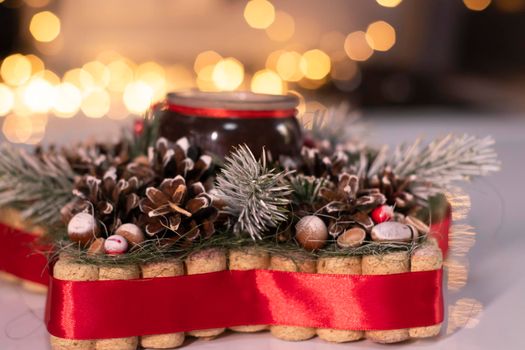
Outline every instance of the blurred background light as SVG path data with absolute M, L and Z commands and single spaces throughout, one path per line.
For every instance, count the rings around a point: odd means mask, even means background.
M 288 51 L 290 52 L 285 52 L 280 55 L 276 63 L 275 68 L 277 72 L 282 79 L 286 81 L 296 82 L 302 79 L 304 75 L 300 67 L 302 56 L 298 52 L 292 51 Z
M 252 78 L 251 85 L 251 91 L 257 93 L 275 94 L 277 95 L 285 93 L 285 84 L 276 72 L 266 69 L 256 72 Z
M 328 75 L 330 71 L 331 65 L 330 59 L 328 55 L 322 51 L 318 49 L 313 49 L 315 50 L 310 50 L 304 53 L 301 58 L 300 65 L 301 72 L 309 79 L 316 80 L 322 79 Z
M 61 24 L 59 18 L 53 13 L 49 11 L 44 11 L 36 14 L 31 19 L 29 28 L 31 33 L 36 40 L 42 42 L 50 42 L 57 38 L 60 33 Z
M 123 92 L 126 86 L 133 80 L 134 73 L 130 65 L 124 60 L 121 59 L 110 62 L 107 67 L 109 71 L 109 80 L 107 85 L 108 89 L 114 92 Z
M 110 83 L 111 73 L 108 67 L 107 67 L 102 63 L 98 61 L 90 61 L 82 66 L 82 70 L 88 73 L 92 78 L 94 84 L 100 87 L 105 87 Z
M 213 69 L 212 78 L 215 85 L 221 90 L 228 91 L 232 91 L 236 89 L 240 86 L 244 79 L 244 67 L 237 59 L 230 57 L 223 59 L 216 64 Z
M 53 85 L 42 77 L 35 77 L 30 80 L 24 92 L 24 103 L 28 106 L 30 110 L 36 113 L 45 113 L 49 111 L 52 107 L 54 103 L 56 95 L 55 94 L 55 90 Z
M 137 81 L 127 85 L 124 91 L 123 100 L 125 107 L 132 113 L 138 114 L 142 114 L 149 108 L 153 101 L 154 92 L 151 86 L 141 81 Z
M 14 54 L 9 56 L 4 59 L 0 68 L 0 74 L 5 83 L 14 86 L 18 86 L 23 84 L 28 81 L 31 75 L 32 70 L 31 61 L 26 57 L 20 54 Z
M 283 11 L 277 11 L 275 15 L 275 19 L 271 25 L 266 28 L 266 32 L 269 38 L 275 41 L 280 42 L 284 42 L 289 40 L 293 37 L 295 30 L 295 21 L 292 16 L 287 13 Z
M 387 51 L 391 49 L 394 45 L 396 41 L 396 36 L 395 29 L 391 25 L 384 21 L 377 21 L 370 24 L 367 29 L 365 37 L 369 46 L 373 49 L 377 51 Z
M 246 5 L 244 11 L 244 17 L 249 26 L 256 29 L 265 29 L 269 27 L 274 22 L 275 18 L 275 8 L 269 1 L 265 0 L 250 0 Z
M 84 93 L 80 108 L 84 115 L 90 118 L 100 118 L 106 115 L 110 108 L 110 97 L 106 90 L 99 87 L 93 87 Z
M 14 95 L 10 88 L 4 84 L 0 83 L 0 116 L 4 116 L 8 114 L 12 109 L 14 104 Z
M 65 118 L 70 118 L 74 116 L 78 111 L 82 102 L 82 96 L 80 90 L 74 85 L 70 83 L 64 82 L 56 87 L 56 94 L 53 106 L 53 110 L 54 114 L 58 117 Z
M 377 3 L 382 6 L 391 8 L 394 7 L 398 6 L 402 1 L 403 0 L 376 0 Z
M 33 54 L 30 54 L 25 56 L 30 62 L 31 64 L 31 73 L 34 74 L 35 74 L 44 70 L 45 68 L 44 62 L 37 56 Z
M 491 0 L 463 0 L 464 5 L 469 9 L 475 11 L 481 11 L 485 9 L 491 4 Z
M 358 61 L 365 61 L 369 59 L 373 54 L 373 50 L 369 43 L 369 39 L 367 40 L 366 32 L 360 31 L 356 31 L 349 34 L 346 38 L 344 44 L 344 49 L 348 56 L 352 59 Z
M 36 8 L 39 8 L 47 6 L 50 2 L 52 0 L 24 0 L 24 1 L 28 6 Z

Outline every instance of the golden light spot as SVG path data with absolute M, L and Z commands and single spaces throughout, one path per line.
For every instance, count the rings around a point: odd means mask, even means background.
M 279 75 L 283 80 L 288 81 L 296 82 L 303 78 L 303 73 L 301 70 L 300 65 L 302 57 L 300 53 L 293 51 L 289 51 L 291 52 L 286 52 L 279 56 L 276 66 L 276 70 Z
M 53 13 L 49 11 L 44 11 L 36 14 L 32 17 L 29 28 L 31 33 L 36 40 L 42 42 L 50 42 L 57 38 L 60 32 L 61 26 L 60 19 Z
M 80 108 L 84 114 L 88 117 L 93 118 L 100 118 L 107 114 L 110 108 L 110 97 L 106 90 L 98 87 L 90 88 L 84 95 Z
M 150 86 L 153 91 L 153 99 L 163 99 L 166 91 L 166 74 L 164 68 L 159 64 L 155 62 L 150 61 L 142 64 L 138 67 L 135 73 L 135 79 L 144 83 Z
M 64 46 L 64 37 L 59 35 L 56 39 L 50 42 L 35 42 L 35 46 L 38 51 L 43 54 L 47 56 L 51 56 L 60 54 L 61 53 Z
M 219 89 L 227 91 L 232 91 L 240 86 L 244 79 L 244 68 L 242 64 L 237 59 L 230 57 L 224 59 L 220 61 L 215 65 L 213 69 L 212 78 L 214 83 Z
M 458 329 L 465 328 L 469 329 L 474 328 L 479 324 L 480 320 L 483 310 L 483 304 L 479 301 L 475 299 L 471 298 L 461 298 L 453 305 L 449 305 L 449 310 L 448 325 L 446 333 L 450 334 L 454 332 Z
M 35 55 L 31 54 L 24 56 L 30 61 L 31 65 L 31 70 L 33 75 L 34 74 L 43 71 L 45 68 L 45 66 L 43 62 L 40 58 Z
M 219 91 L 219 90 L 216 86 L 213 80 L 213 74 L 214 66 L 212 65 L 208 65 L 199 71 L 197 78 L 197 86 L 199 90 L 203 91 L 207 91 L 211 92 L 215 91 Z
M 309 79 L 316 80 L 322 79 L 328 75 L 330 71 L 331 67 L 331 62 L 329 56 L 321 50 L 315 49 L 314 50 L 310 50 L 304 53 L 301 58 L 300 65 L 301 72 Z
M 265 68 L 271 70 L 276 71 L 277 67 L 277 63 L 281 55 L 287 52 L 286 50 L 281 49 L 272 52 L 269 54 L 265 62 Z
M 352 59 L 358 61 L 365 61 L 371 57 L 373 53 L 373 49 L 368 43 L 365 32 L 361 31 L 351 32 L 345 39 L 344 47 L 346 54 Z
M 122 60 L 116 60 L 109 63 L 107 67 L 110 73 L 110 78 L 109 82 L 107 86 L 109 90 L 116 92 L 123 92 L 125 88 L 133 79 L 133 71 L 126 61 Z
M 396 41 L 396 34 L 395 30 L 391 25 L 384 21 L 377 21 L 370 24 L 367 29 L 366 34 L 366 39 L 370 47 L 377 51 L 387 51 L 393 47 Z
M 110 82 L 111 74 L 109 68 L 102 63 L 98 61 L 92 61 L 83 65 L 82 70 L 90 74 L 93 79 L 93 83 L 98 86 L 102 87 L 106 87 Z
M 76 86 L 77 88 L 82 89 L 87 89 L 91 88 L 95 86 L 95 82 L 93 78 L 90 73 L 82 69 L 76 68 L 66 72 L 63 77 L 63 82 L 67 82 L 72 84 Z
M 55 85 L 59 84 L 60 83 L 60 79 L 53 71 L 45 69 L 45 70 L 39 72 L 34 75 L 33 77 L 39 77 L 49 82 L 50 84 Z
M 251 91 L 256 93 L 275 94 L 277 95 L 285 93 L 285 85 L 284 83 L 276 72 L 266 69 L 256 72 L 252 78 L 251 85 Z
M 14 104 L 14 94 L 9 87 L 4 84 L 0 83 L 0 116 L 4 116 L 8 114 L 13 108 Z
M 30 116 L 31 128 L 31 134 L 29 138 L 23 143 L 34 145 L 40 143 L 45 135 L 45 133 L 48 121 L 48 118 L 46 114 L 33 114 Z
M 269 38 L 275 41 L 282 42 L 286 41 L 292 38 L 294 34 L 295 30 L 295 22 L 292 16 L 282 11 L 277 11 L 275 16 L 275 20 L 267 29 L 266 27 L 266 32 Z
M 24 102 L 31 111 L 37 113 L 45 113 L 49 111 L 52 107 L 56 96 L 54 86 L 46 80 L 40 77 L 33 77 L 29 82 L 24 92 Z
M 197 74 L 203 69 L 207 66 L 213 66 L 219 62 L 222 58 L 222 56 L 216 52 L 211 50 L 210 50 L 200 53 L 196 58 L 194 64 L 194 70 Z
M 0 74 L 5 83 L 9 84 L 7 85 L 17 86 L 21 85 L 27 82 L 31 76 L 32 68 L 30 60 L 26 57 L 20 54 L 14 54 L 9 56 L 4 59 L 0 68 Z
M 464 5 L 469 9 L 475 11 L 481 11 L 485 9 L 490 5 L 491 1 L 492 0 L 463 0 Z
M 332 31 L 325 34 L 321 37 L 320 44 L 320 48 L 326 52 L 333 52 L 343 50 L 344 46 L 345 39 L 345 35 L 340 32 L 336 31 Z
M 2 126 L 2 130 L 7 140 L 13 143 L 23 143 L 27 142 L 30 138 L 33 130 L 31 121 L 30 117 L 26 116 L 22 116 L 11 114 L 6 116 Z
M 244 17 L 249 26 L 256 29 L 266 29 L 274 22 L 275 18 L 275 10 L 273 5 L 269 1 L 265 0 L 250 0 L 246 5 L 244 11 Z
M 384 7 L 387 7 L 392 8 L 397 6 L 403 1 L 401 0 L 376 0 L 376 2 L 380 5 Z
M 78 88 L 74 85 L 66 82 L 59 85 L 55 88 L 56 92 L 56 97 L 53 106 L 53 111 L 56 116 L 62 118 L 69 118 L 74 116 L 78 111 L 82 102 L 82 97 L 80 92 Z
M 24 86 L 20 86 L 15 89 L 14 92 L 14 104 L 12 110 L 15 115 L 20 116 L 29 116 L 33 114 L 34 113 L 25 103 L 24 99 L 26 87 L 24 84 Z
M 123 96 L 123 101 L 125 106 L 131 113 L 138 114 L 143 114 L 151 105 L 153 101 L 154 93 L 152 87 L 148 84 L 141 81 L 137 81 L 130 84 L 125 88 Z

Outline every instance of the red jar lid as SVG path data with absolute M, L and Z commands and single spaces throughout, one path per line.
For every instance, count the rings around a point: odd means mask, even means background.
M 294 116 L 299 100 L 295 95 L 275 95 L 259 94 L 248 92 L 211 92 L 188 91 L 184 92 L 169 93 L 163 107 L 171 111 L 189 115 L 216 118 L 282 118 Z

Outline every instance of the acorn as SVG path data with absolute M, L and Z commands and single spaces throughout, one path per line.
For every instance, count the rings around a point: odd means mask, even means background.
M 133 246 L 137 245 L 141 243 L 145 240 L 145 236 L 141 228 L 134 224 L 128 223 L 119 226 L 114 233 L 123 237 Z
M 295 226 L 296 234 L 295 238 L 299 244 L 308 250 L 315 250 L 320 248 L 324 246 L 328 238 L 328 230 L 326 224 L 318 217 L 313 215 L 309 215 L 304 217 L 299 220 Z
M 112 235 L 105 240 L 104 245 L 105 250 L 108 255 L 118 255 L 123 254 L 127 251 L 128 247 L 128 243 L 126 239 L 123 237 L 119 235 Z
M 363 242 L 366 236 L 365 230 L 359 227 L 352 227 L 340 235 L 337 239 L 337 245 L 342 248 L 349 248 L 356 247 L 360 246 Z
M 100 228 L 98 223 L 96 219 L 93 215 L 86 213 L 78 213 L 72 217 L 68 224 L 67 228 L 67 232 L 69 237 L 71 241 L 79 243 L 86 245 L 93 240 L 100 236 Z

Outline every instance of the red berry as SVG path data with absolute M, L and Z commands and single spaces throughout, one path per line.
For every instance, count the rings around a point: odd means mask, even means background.
M 382 205 L 377 207 L 371 212 L 371 217 L 373 221 L 377 224 L 384 222 L 389 221 L 393 218 L 394 212 L 393 208 L 390 206 L 386 205 Z

